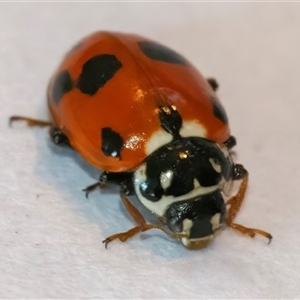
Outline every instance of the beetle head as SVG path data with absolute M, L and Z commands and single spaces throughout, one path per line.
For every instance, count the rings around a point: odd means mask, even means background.
M 220 192 L 216 190 L 215 192 L 198 197 L 192 200 L 179 201 L 172 204 L 168 207 L 166 214 L 166 221 L 167 225 L 172 232 L 185 234 L 187 237 L 182 238 L 182 242 L 187 248 L 194 249 L 199 249 L 207 246 L 212 239 L 214 233 L 223 223 L 226 211 L 224 202 Z

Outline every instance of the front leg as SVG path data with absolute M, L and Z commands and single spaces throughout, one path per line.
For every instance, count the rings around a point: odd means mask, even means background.
M 259 229 L 253 228 L 249 228 L 239 224 L 233 222 L 233 221 L 240 209 L 245 196 L 248 184 L 248 173 L 246 169 L 241 165 L 235 164 L 233 169 L 234 171 L 233 180 L 242 179 L 242 182 L 239 190 L 236 196 L 233 197 L 227 201 L 226 205 L 229 205 L 230 207 L 227 212 L 227 217 L 226 222 L 227 226 L 231 228 L 244 234 L 248 235 L 253 238 L 257 234 L 261 235 L 269 239 L 269 244 L 272 239 L 272 235 L 265 231 Z
M 132 179 L 132 173 L 125 172 L 123 173 L 113 173 L 104 171 L 101 175 L 98 182 L 94 184 L 87 187 L 84 191 L 86 192 L 86 197 L 93 190 L 98 187 L 103 188 L 107 183 L 111 182 L 120 185 L 120 196 L 123 204 L 125 208 L 137 225 L 129 230 L 125 232 L 118 233 L 110 236 L 106 238 L 103 242 L 106 248 L 109 243 L 114 240 L 118 239 L 123 242 L 137 234 L 152 229 L 158 229 L 162 231 L 168 235 L 173 238 L 179 238 L 188 237 L 184 234 L 180 233 L 174 233 L 167 230 L 162 226 L 154 224 L 148 224 L 143 216 L 135 206 L 128 200 L 127 196 L 134 194 L 134 189 Z
M 234 136 L 230 136 L 223 144 L 230 150 L 231 149 L 236 145 L 236 138 Z
M 178 233 L 174 233 L 167 230 L 162 226 L 161 225 L 151 224 L 147 224 L 145 219 L 139 211 L 128 199 L 122 192 L 120 194 L 123 204 L 127 211 L 130 215 L 137 225 L 137 226 L 130 229 L 130 230 L 112 235 L 106 238 L 103 242 L 104 243 L 106 248 L 107 248 L 108 243 L 109 243 L 114 240 L 118 239 L 122 242 L 124 242 L 128 239 L 139 233 L 147 231 L 151 229 L 158 229 L 162 231 L 171 237 L 177 239 L 187 237 L 186 234 Z

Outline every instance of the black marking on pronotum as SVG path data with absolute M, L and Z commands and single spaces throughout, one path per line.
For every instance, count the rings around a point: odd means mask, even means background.
M 72 80 L 70 74 L 66 69 L 58 74 L 54 80 L 52 90 L 52 99 L 55 104 L 58 104 L 64 95 L 65 94 L 72 90 L 73 86 Z
M 214 116 L 224 123 L 224 124 L 228 124 L 228 119 L 226 113 L 224 109 L 220 103 L 216 98 L 212 97 L 213 110 Z
M 103 87 L 115 74 L 122 66 L 122 64 L 115 55 L 107 54 L 100 54 L 102 55 L 97 55 L 91 58 L 85 62 L 82 68 L 82 71 L 79 77 L 76 85 L 80 90 L 83 94 L 93 95 L 97 92 L 99 88 Z
M 138 43 L 139 46 L 142 51 L 147 57 L 151 59 L 168 63 L 179 64 L 184 65 L 188 64 L 185 58 L 173 50 L 167 47 L 157 43 L 149 41 L 144 41 Z
M 159 201 L 163 195 L 178 197 L 187 194 L 195 189 L 195 180 L 203 187 L 209 187 L 218 185 L 224 177 L 227 182 L 232 175 L 231 163 L 226 158 L 218 146 L 214 142 L 197 137 L 190 137 L 186 138 L 179 138 L 159 148 L 147 157 L 145 161 L 146 165 L 146 179 L 140 183 L 139 189 L 143 197 L 154 202 Z M 172 180 L 170 185 L 164 190 L 161 184 L 161 174 L 172 170 Z M 211 160 L 214 160 L 216 164 L 220 165 L 221 173 L 217 172 L 212 165 Z
M 107 156 L 113 157 L 117 157 L 121 160 L 121 155 L 120 153 L 123 148 L 124 142 L 124 141 L 121 135 L 117 132 L 113 130 L 109 127 L 104 127 L 106 128 L 102 128 L 101 132 L 102 138 L 102 144 L 101 148 L 103 153 Z
M 179 137 L 179 132 L 182 125 L 182 118 L 175 106 L 167 105 L 169 106 L 161 106 L 159 109 L 159 120 L 162 128 L 167 132 L 171 134 L 175 137 Z

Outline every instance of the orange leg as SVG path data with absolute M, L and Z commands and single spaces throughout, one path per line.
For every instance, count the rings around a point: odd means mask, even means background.
M 167 231 L 163 226 L 161 226 L 153 224 L 147 224 L 144 218 L 140 212 L 132 205 L 125 195 L 121 194 L 121 198 L 124 205 L 126 209 L 130 215 L 138 225 L 138 226 L 135 227 L 131 229 L 126 232 L 118 233 L 110 236 L 103 241 L 105 244 L 106 249 L 108 244 L 109 243 L 115 239 L 119 239 L 121 242 L 125 242 L 128 238 L 130 238 L 139 233 L 142 232 L 152 229 L 158 229 L 162 231 L 168 235 L 173 238 L 181 238 L 186 237 L 186 235 L 178 233 L 178 234 Z
M 269 233 L 259 229 L 252 228 L 248 228 L 244 226 L 239 224 L 233 223 L 233 221 L 240 209 L 245 196 L 246 191 L 248 183 L 248 173 L 247 171 L 242 181 L 239 191 L 236 196 L 235 196 L 228 200 L 226 204 L 231 206 L 228 210 L 226 224 L 230 227 L 244 234 L 246 234 L 253 238 L 256 234 L 259 234 L 269 239 L 269 243 L 270 243 L 272 239 L 272 235 Z
M 18 121 L 26 121 L 27 125 L 31 127 L 34 126 L 46 127 L 47 126 L 53 126 L 54 124 L 52 122 L 39 120 L 34 119 L 26 117 L 20 116 L 11 116 L 9 120 L 9 122 L 10 126 L 13 122 Z
M 244 177 L 240 186 L 240 188 L 236 196 L 233 197 L 227 201 L 226 205 L 230 205 L 230 208 L 228 209 L 227 216 L 227 225 L 232 223 L 233 219 L 235 218 L 241 207 L 242 203 L 244 199 L 247 188 L 248 182 L 248 173 L 247 171 Z
M 18 121 L 24 121 L 28 124 L 27 125 L 31 127 L 35 126 L 46 127 L 50 126 L 49 134 L 51 139 L 54 144 L 58 145 L 65 144 L 70 146 L 70 144 L 68 138 L 63 131 L 62 131 L 51 122 L 47 121 L 38 120 L 26 117 L 20 116 L 11 116 L 9 120 L 9 122 L 10 126 L 13 122 Z

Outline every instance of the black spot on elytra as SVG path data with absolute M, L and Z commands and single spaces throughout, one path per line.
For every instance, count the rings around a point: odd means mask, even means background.
M 167 47 L 157 43 L 148 41 L 138 42 L 140 48 L 145 55 L 149 58 L 155 60 L 164 62 L 169 63 L 185 65 L 187 62 L 185 58 L 173 50 Z
M 72 80 L 70 74 L 67 70 L 65 70 L 63 71 L 57 75 L 54 81 L 52 89 L 52 101 L 56 104 L 58 104 L 61 99 L 64 95 L 65 94 L 72 90 L 73 86 Z
M 213 98 L 212 97 L 213 110 L 214 116 L 224 123 L 224 124 L 228 124 L 228 119 L 226 113 L 224 109 L 217 99 Z
M 169 105 L 167 106 L 163 106 L 159 108 L 159 117 L 160 123 L 163 129 L 167 132 L 171 134 L 175 137 L 179 137 L 179 131 L 182 125 L 182 118 L 181 116 L 175 107 Z
M 90 95 L 94 95 L 98 90 L 100 88 L 104 86 L 115 74 L 122 66 L 122 64 L 115 55 L 107 54 L 100 54 L 102 55 L 97 55 L 88 60 L 82 67 L 82 71 L 78 79 L 76 86 L 80 89 L 82 93 Z
M 102 138 L 102 148 L 101 146 L 102 151 L 106 156 L 117 157 L 121 160 L 121 156 L 120 153 L 123 147 L 124 143 L 122 136 L 117 132 L 113 130 L 109 127 L 105 127 L 104 129 L 103 127 L 101 132 Z

